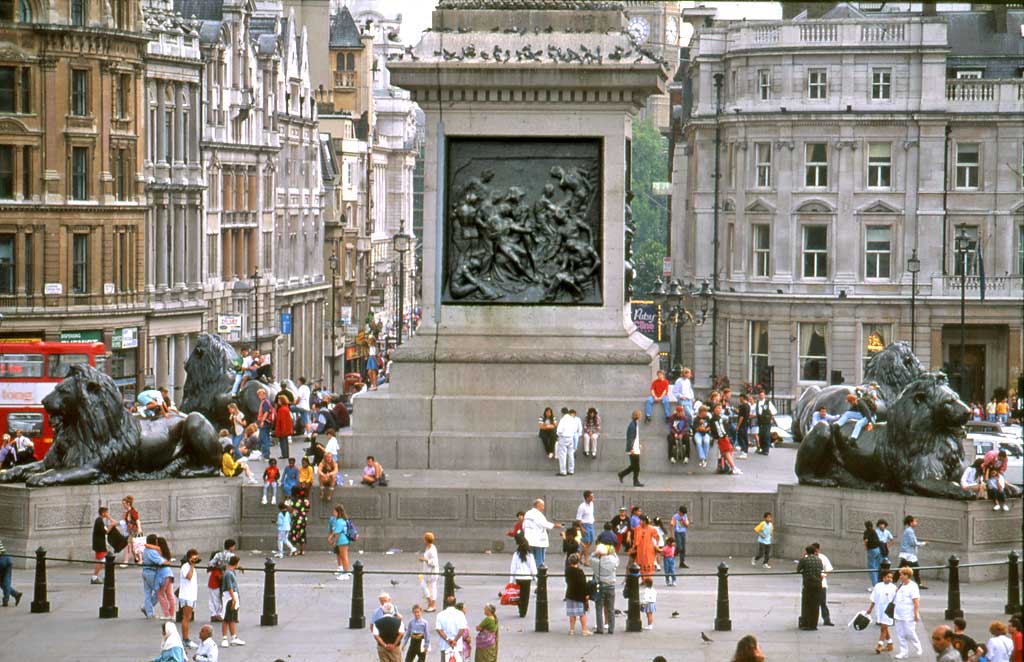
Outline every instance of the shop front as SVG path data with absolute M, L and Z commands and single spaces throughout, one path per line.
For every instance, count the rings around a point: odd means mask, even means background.
M 138 390 L 138 359 L 139 331 L 138 327 L 114 328 L 111 338 L 110 374 L 122 395 L 124 402 L 134 403 Z

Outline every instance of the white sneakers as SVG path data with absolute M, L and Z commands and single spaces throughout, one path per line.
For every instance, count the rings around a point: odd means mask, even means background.
M 277 504 L 276 495 L 272 497 L 271 502 L 272 505 L 276 505 Z
M 226 636 L 222 638 L 221 647 L 226 648 L 230 646 L 244 646 L 246 642 L 242 640 L 236 636 L 235 636 L 229 640 Z
M 995 511 L 999 511 L 1001 508 L 1001 506 L 997 503 L 993 506 L 993 510 Z
M 1010 507 L 1008 504 L 1004 503 L 1002 506 L 1002 510 L 1007 512 L 1010 511 Z
M 268 502 L 267 499 L 266 495 L 262 496 L 261 505 L 267 505 Z
M 732 471 L 732 475 L 742 475 L 743 473 L 742 471 L 737 468 L 734 468 Z

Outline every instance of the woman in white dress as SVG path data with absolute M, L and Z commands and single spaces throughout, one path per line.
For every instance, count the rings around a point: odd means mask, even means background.
M 421 566 L 420 581 L 424 596 L 428 603 L 425 612 L 436 612 L 436 606 L 437 586 L 439 574 L 439 563 L 437 549 L 434 543 L 435 538 L 433 533 L 427 532 L 423 536 L 425 547 L 419 559 Z
M 892 635 L 889 627 L 894 625 L 894 620 L 885 614 L 885 609 L 893 600 L 897 587 L 892 581 L 893 574 L 892 570 L 885 570 L 881 575 L 881 580 L 871 590 L 869 610 L 872 619 L 880 628 L 880 637 L 875 649 L 876 655 L 885 652 L 891 652 L 893 648 Z

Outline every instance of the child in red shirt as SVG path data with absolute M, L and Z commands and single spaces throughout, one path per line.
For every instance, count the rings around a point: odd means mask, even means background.
M 267 504 L 267 497 L 268 487 L 271 490 L 272 496 L 270 503 L 276 505 L 277 488 L 280 476 L 280 472 L 277 466 L 277 460 L 272 457 L 269 461 L 269 465 L 265 470 L 263 474 L 263 480 L 264 484 L 262 502 L 263 506 Z

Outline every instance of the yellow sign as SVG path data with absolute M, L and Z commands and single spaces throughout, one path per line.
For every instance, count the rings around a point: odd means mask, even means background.
M 884 349 L 884 342 L 879 332 L 876 331 L 870 334 L 867 339 L 867 353 L 878 353 Z

